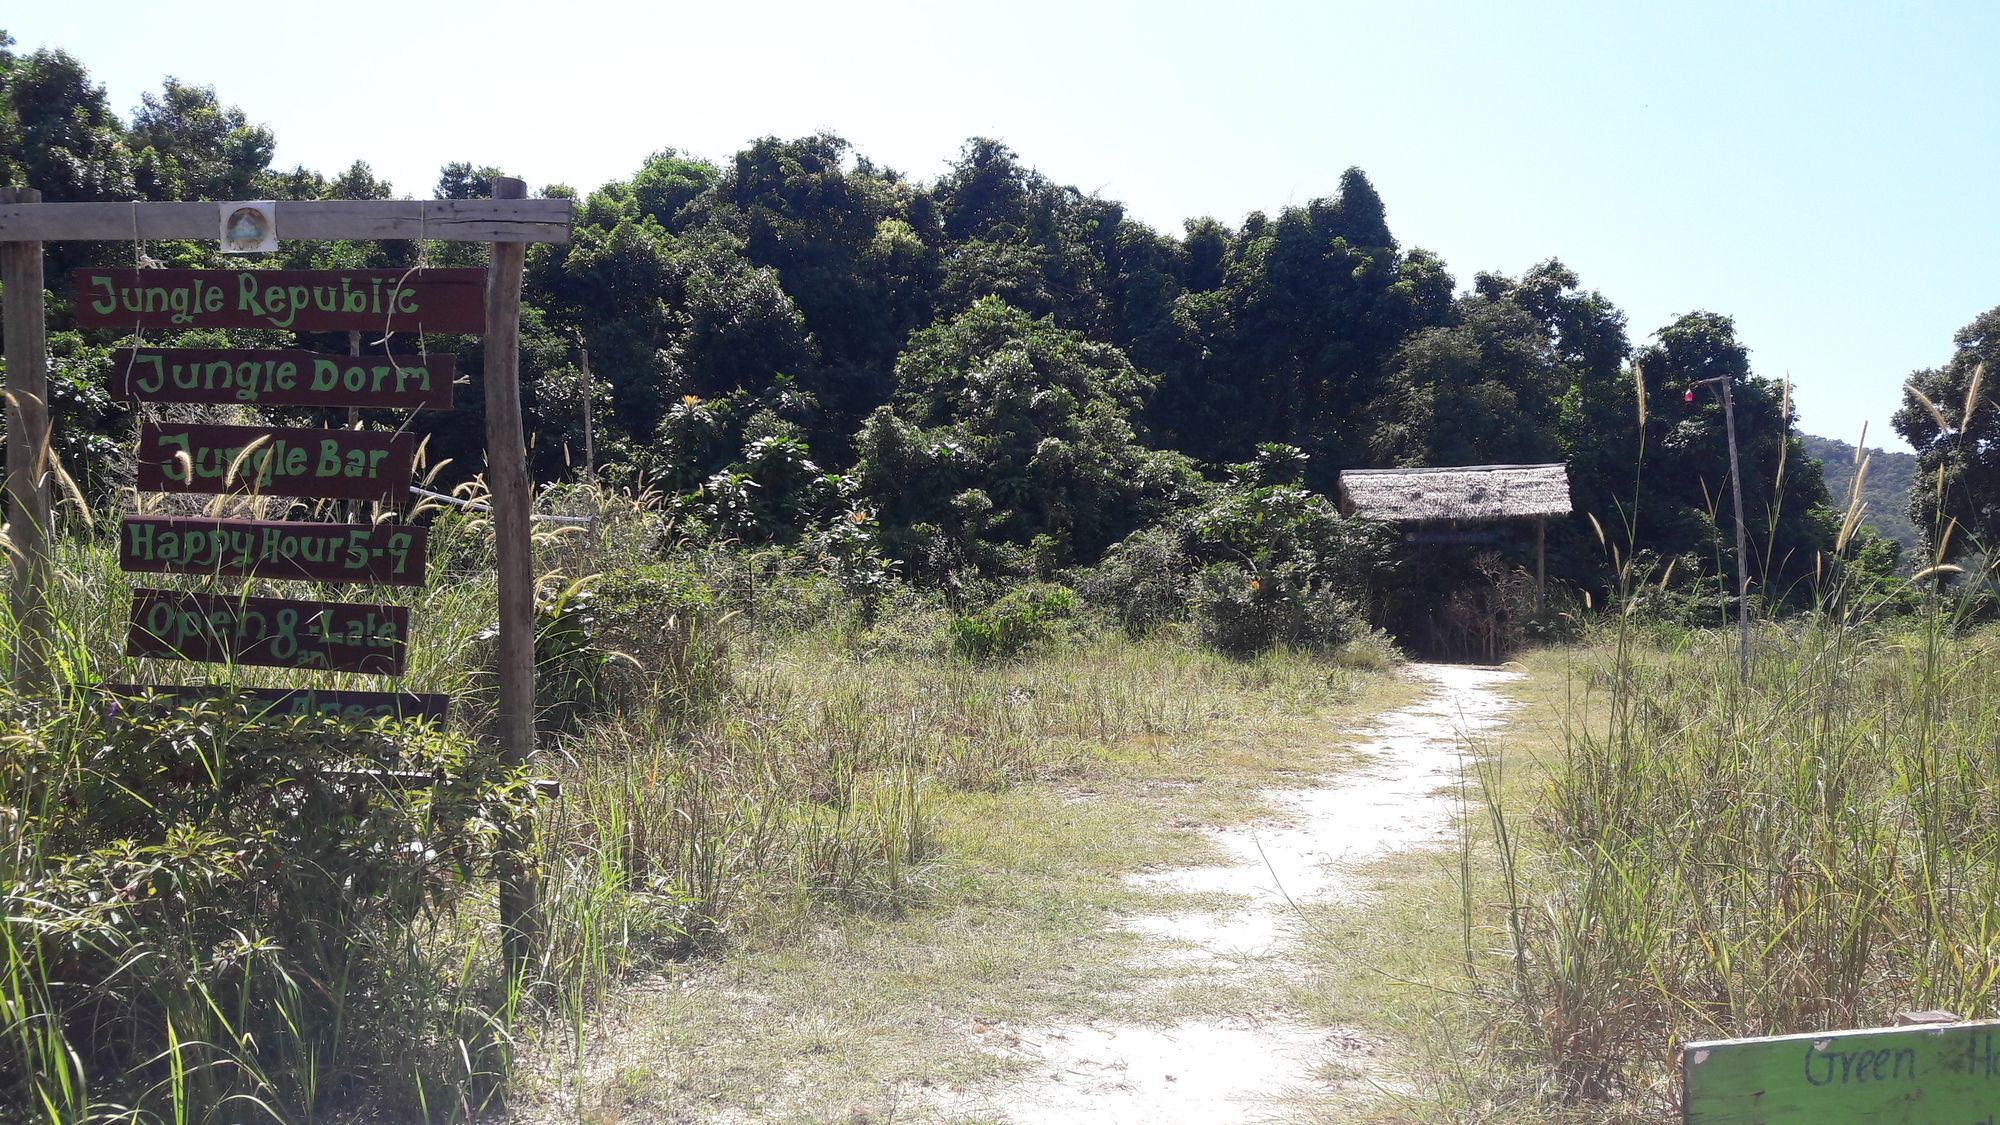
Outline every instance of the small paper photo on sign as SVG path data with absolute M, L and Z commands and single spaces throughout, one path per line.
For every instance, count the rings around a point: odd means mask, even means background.
M 274 201 L 237 201 L 219 203 L 221 251 L 228 254 L 276 252 L 278 244 Z

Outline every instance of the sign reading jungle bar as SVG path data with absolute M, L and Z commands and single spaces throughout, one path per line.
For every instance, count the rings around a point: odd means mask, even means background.
M 115 350 L 111 394 L 115 401 L 284 406 L 452 409 L 455 356 L 334 356 L 301 351 L 258 349 L 179 349 L 139 348 Z
M 176 493 L 253 493 L 276 496 L 393 501 L 405 496 L 414 464 L 414 436 L 373 431 L 148 423 L 142 425 L 137 456 L 137 486 L 140 490 Z
M 425 579 L 427 528 L 396 524 L 342 524 L 177 517 L 127 517 L 121 525 L 120 566 L 123 571 L 285 579 L 309 579 L 394 585 L 420 585 Z
M 449 697 L 441 694 L 302 689 L 295 690 L 258 688 L 238 689 L 216 686 L 157 687 L 132 685 L 103 685 L 102 692 L 126 698 L 156 697 L 185 705 L 205 699 L 216 700 L 241 699 L 256 718 L 275 719 L 320 716 L 353 721 L 368 721 L 378 719 L 422 719 L 442 723 L 448 717 Z
M 73 271 L 75 316 L 78 326 L 118 328 L 152 327 L 173 328 L 201 327 L 325 331 L 485 333 L 485 269 L 367 270 L 197 270 L 84 268 Z
M 1867 1123 L 1937 1122 L 1958 1125 L 1993 1125 L 2000 1110 L 2000 1023 L 1980 1022 L 1802 1034 L 1762 1038 L 1687 1043 L 1682 1050 L 1684 1121 L 1698 1125 L 1815 1125 L 1822 1122 Z
M 132 656 L 305 669 L 401 675 L 404 669 L 409 631 L 409 613 L 405 607 L 211 595 L 174 591 L 135 589 L 125 652 Z

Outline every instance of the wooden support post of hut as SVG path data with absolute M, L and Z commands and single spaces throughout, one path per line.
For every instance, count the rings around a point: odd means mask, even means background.
M 1344 470 L 1339 477 L 1339 504 L 1343 514 L 1402 524 L 1406 542 L 1440 544 L 1481 544 L 1499 541 L 1498 525 L 1533 519 L 1535 527 L 1537 609 L 1545 603 L 1546 560 L 1546 525 L 1549 517 L 1569 515 L 1573 508 L 1564 464 L 1541 464 L 1357 470 Z

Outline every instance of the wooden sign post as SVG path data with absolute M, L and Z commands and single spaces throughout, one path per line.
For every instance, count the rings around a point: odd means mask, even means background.
M 1919 1122 L 1958 1125 L 1992 1125 L 2000 1116 L 2000 1020 L 1830 1032 L 1690 1043 L 1682 1049 L 1683 1115 L 1688 1125 L 1817 1125 L 1824 1122 L 1882 1125 Z
M 525 244 L 568 242 L 572 205 L 567 199 L 529 200 L 521 180 L 499 177 L 488 200 L 279 202 L 273 218 L 287 239 L 408 239 L 492 243 L 491 268 L 410 270 L 86 269 L 74 273 L 77 324 L 116 329 L 210 327 L 382 334 L 484 333 L 489 482 L 498 556 L 499 712 L 496 733 L 503 762 L 519 767 L 534 754 L 533 578 L 529 522 L 532 495 L 519 395 L 519 312 Z M 454 373 L 451 357 L 323 355 L 284 349 L 167 349 L 141 346 L 119 350 L 112 392 L 120 401 L 348 408 L 350 427 L 339 431 L 148 422 L 141 428 L 137 483 L 142 490 L 222 495 L 236 493 L 394 502 L 406 494 L 413 465 L 413 438 L 353 428 L 358 409 L 450 409 Z M 18 631 L 12 675 L 18 691 L 45 690 L 50 476 L 41 242 L 55 240 L 207 239 L 215 236 L 215 203 L 42 203 L 35 191 L 0 189 L 0 261 L 8 384 L 7 481 L 13 609 Z M 136 590 L 126 650 L 136 656 L 390 674 L 403 670 L 410 620 L 402 607 L 157 590 Z M 121 567 L 145 573 L 399 584 L 424 581 L 425 531 L 404 525 L 135 516 L 120 523 Z M 443 718 L 444 697 L 380 692 L 254 689 L 237 695 L 276 713 Z M 500 901 L 510 969 L 525 966 L 536 938 L 536 887 L 527 857 L 528 825 L 508 825 Z M 214 694 L 211 688 L 107 685 L 113 695 L 189 699 Z
M 48 470 L 52 437 L 48 403 L 42 243 L 38 240 L 0 241 L 0 300 L 4 300 L 5 357 L 7 364 L 7 416 L 6 483 L 10 565 L 13 571 L 10 602 L 17 634 L 11 676 L 17 691 L 37 691 L 45 685 L 48 637 L 52 634 L 45 601 L 48 584 L 51 504 Z M 38 205 L 41 194 L 33 189 L 0 188 L 0 205 Z
M 499 613 L 498 661 L 499 705 L 497 722 L 503 761 L 514 768 L 524 764 L 535 750 L 534 587 L 530 517 L 532 487 L 527 474 L 527 456 L 519 388 L 519 313 L 525 245 L 518 242 L 495 242 L 487 275 L 484 372 L 489 490 L 497 552 Z M 537 889 L 519 825 L 509 825 L 514 845 L 502 851 L 516 867 L 502 874 L 500 911 L 509 965 L 523 966 L 538 937 Z M 495 177 L 492 189 L 496 201 L 525 197 L 525 182 L 511 177 Z

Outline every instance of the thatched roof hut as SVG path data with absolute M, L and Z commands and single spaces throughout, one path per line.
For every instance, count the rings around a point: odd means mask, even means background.
M 1346 515 L 1399 523 L 1478 522 L 1544 518 L 1569 514 L 1573 508 L 1565 464 L 1503 465 L 1399 469 L 1344 470 L 1338 480 L 1340 510 Z

